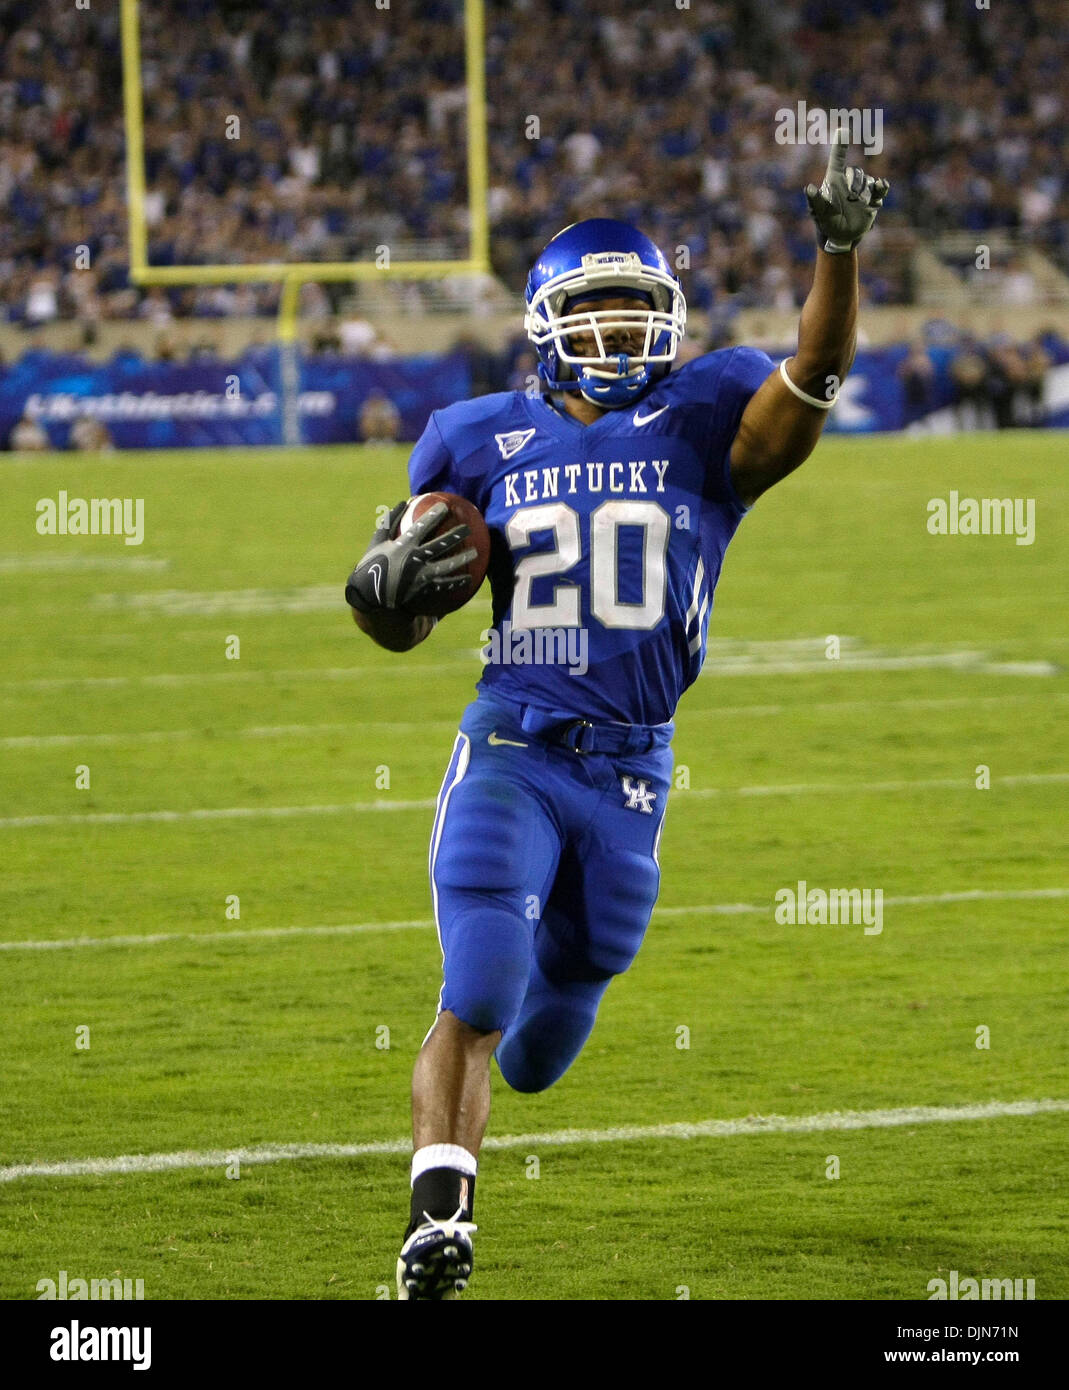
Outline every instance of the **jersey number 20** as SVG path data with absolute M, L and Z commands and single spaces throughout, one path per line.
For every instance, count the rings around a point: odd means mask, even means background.
M 620 499 L 604 501 L 590 515 L 590 607 L 592 615 L 607 628 L 653 629 L 664 616 L 667 585 L 666 557 L 670 533 L 669 515 L 657 503 Z M 580 514 L 561 501 L 524 508 L 511 515 L 504 532 L 513 551 L 528 546 L 532 532 L 552 531 L 554 549 L 526 556 L 516 564 L 512 614 L 513 628 L 580 626 L 580 590 L 574 583 L 556 583 L 550 603 L 531 603 L 532 584 L 536 578 L 567 573 L 581 559 Z M 622 602 L 619 598 L 619 529 L 624 526 L 642 529 L 642 599 L 638 602 Z

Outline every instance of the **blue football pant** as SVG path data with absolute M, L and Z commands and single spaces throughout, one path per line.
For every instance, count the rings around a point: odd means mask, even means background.
M 439 798 L 430 849 L 431 888 L 443 959 L 444 980 L 439 1005 L 481 1032 L 502 1031 L 496 1057 L 505 1080 L 518 1091 L 540 1091 L 554 1084 L 573 1062 L 591 1033 L 601 998 L 613 977 L 627 970 L 641 945 L 659 889 L 658 846 L 672 770 L 672 754 L 667 738 L 650 752 L 630 756 L 582 755 L 545 743 L 520 728 L 514 705 L 483 694 L 465 713 Z

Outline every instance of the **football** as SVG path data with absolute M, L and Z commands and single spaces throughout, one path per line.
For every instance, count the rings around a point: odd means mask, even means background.
M 443 501 L 449 508 L 449 512 L 432 534 L 436 536 L 461 524 L 467 525 L 471 531 L 464 543 L 464 548 L 476 550 L 475 558 L 469 562 L 467 569 L 471 582 L 470 587 L 444 600 L 436 616 L 444 616 L 461 608 L 474 596 L 485 578 L 490 556 L 490 534 L 482 514 L 472 503 L 459 495 L 442 492 L 419 494 L 410 500 L 399 522 L 398 534 L 404 533 L 433 505 Z

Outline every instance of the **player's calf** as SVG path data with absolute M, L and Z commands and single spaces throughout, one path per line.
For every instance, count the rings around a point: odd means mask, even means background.
M 415 1144 L 411 1174 L 412 1186 L 410 1216 L 397 1266 L 399 1299 L 438 1300 L 456 1297 L 471 1274 L 474 1194 L 478 1154 L 489 1113 L 489 1061 L 501 1033 L 479 1031 L 446 1010 L 439 1015 L 420 1052 L 413 1078 L 413 1129 Z

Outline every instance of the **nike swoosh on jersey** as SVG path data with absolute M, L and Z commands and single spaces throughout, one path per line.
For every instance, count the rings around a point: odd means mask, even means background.
M 638 409 L 634 414 L 633 421 L 636 426 L 640 426 L 650 422 L 670 407 L 666 405 L 648 415 L 641 416 Z
M 527 743 L 523 743 L 501 738 L 496 735 L 496 731 L 492 731 L 488 737 L 488 743 L 492 746 L 496 746 L 505 745 L 525 748 L 529 746 Z

